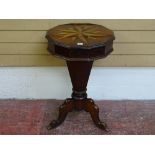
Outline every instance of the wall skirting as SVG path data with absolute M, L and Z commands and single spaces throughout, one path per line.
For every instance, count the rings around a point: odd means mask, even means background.
M 10 99 L 14 98 L 19 99 L 65 99 L 66 97 L 70 97 L 72 87 L 71 84 L 68 72 L 66 67 L 0 67 L 0 99 Z M 155 67 L 143 68 L 128 68 L 130 67 L 123 68 L 97 67 L 93 67 L 90 77 L 88 85 L 88 97 L 91 97 L 97 100 L 106 99 L 114 100 L 131 99 L 135 100 L 140 99 L 145 99 L 149 100 L 155 99 L 155 92 L 154 94 L 155 86 Z

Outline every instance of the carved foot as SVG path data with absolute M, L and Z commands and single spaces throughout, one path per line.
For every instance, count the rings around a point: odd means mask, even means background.
M 92 99 L 87 99 L 85 106 L 86 104 L 85 109 L 85 111 L 89 112 L 93 121 L 97 127 L 98 127 L 103 130 L 108 131 L 109 131 L 107 128 L 107 127 L 106 123 L 100 121 L 99 114 L 99 109 L 97 105 L 96 105 Z
M 48 130 L 50 130 L 57 127 L 58 126 L 62 123 L 63 123 L 69 111 L 70 112 L 74 110 L 84 110 L 90 113 L 91 117 L 93 121 L 97 127 L 103 130 L 108 131 L 106 123 L 100 121 L 99 114 L 99 109 L 97 105 L 96 105 L 92 99 L 74 100 L 76 99 L 70 98 L 65 100 L 64 104 L 62 104 L 59 108 L 59 115 L 57 120 L 54 120 L 50 122 L 50 123 L 47 127 Z
M 51 121 L 49 125 L 47 127 L 48 130 L 50 130 L 57 127 L 58 126 L 62 123 L 63 123 L 69 111 L 70 112 L 73 110 L 74 106 L 71 100 L 67 99 L 66 99 L 64 103 L 65 104 L 62 104 L 59 108 L 59 115 L 57 120 L 55 120 Z

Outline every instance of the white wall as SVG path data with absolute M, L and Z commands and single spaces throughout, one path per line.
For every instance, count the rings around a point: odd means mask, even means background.
M 32 99 L 30 98 L 37 99 L 65 99 L 66 97 L 70 97 L 72 87 L 71 84 L 68 72 L 66 67 L 0 67 L 0 98 L 3 99 L 13 98 L 20 99 Z M 122 99 L 155 99 L 155 68 L 111 68 L 97 67 L 93 67 L 90 77 L 88 85 L 88 96 L 98 100 L 105 99 L 119 100 Z

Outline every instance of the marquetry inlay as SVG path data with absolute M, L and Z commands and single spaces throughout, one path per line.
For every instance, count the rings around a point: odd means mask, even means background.
M 83 23 L 77 23 L 75 24 L 67 24 L 58 26 L 52 29 L 48 32 L 48 34 L 53 40 L 54 41 L 58 42 L 58 43 L 70 46 L 90 46 L 102 44 L 108 40 L 109 38 L 113 38 L 114 35 L 112 31 L 100 25 L 91 24 Z

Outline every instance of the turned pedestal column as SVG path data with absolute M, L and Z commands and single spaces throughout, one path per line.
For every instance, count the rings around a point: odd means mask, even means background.
M 106 124 L 100 121 L 99 114 L 99 109 L 98 107 L 91 98 L 87 98 L 87 85 L 89 77 L 94 60 L 107 57 L 111 53 L 113 49 L 112 44 L 113 46 L 113 40 L 115 39 L 114 35 L 112 31 L 100 25 L 84 23 L 73 23 L 71 24 L 60 25 L 51 29 L 47 31 L 46 37 L 48 40 L 48 49 L 50 53 L 58 57 L 66 60 L 67 65 L 69 72 L 73 88 L 73 92 L 72 93 L 71 98 L 66 99 L 63 104 L 59 108 L 59 115 L 57 119 L 50 122 L 48 129 L 54 128 L 61 124 L 65 119 L 68 113 L 74 110 L 84 110 L 90 113 L 92 119 L 96 126 L 106 131 Z

